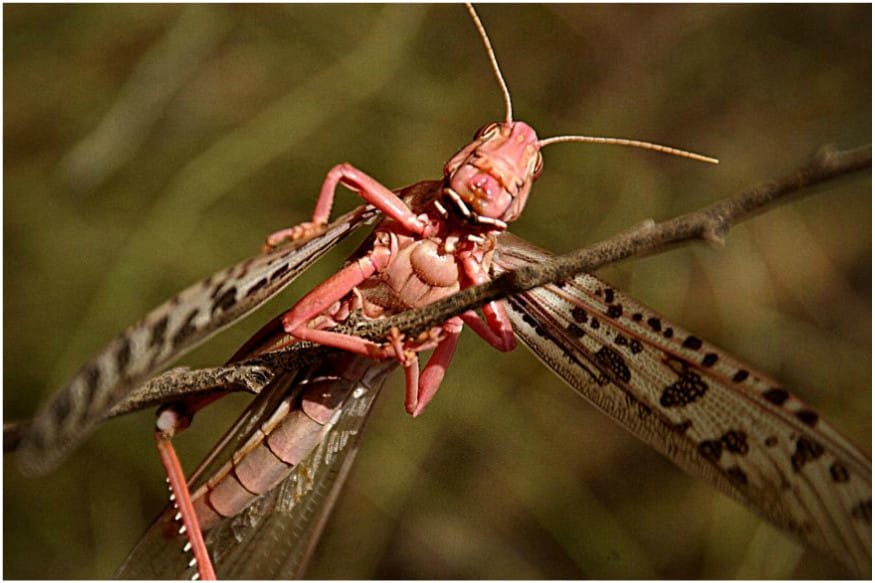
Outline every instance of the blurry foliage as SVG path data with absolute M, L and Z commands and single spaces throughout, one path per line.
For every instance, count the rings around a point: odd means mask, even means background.
M 443 162 L 485 122 L 502 118 L 501 100 L 478 38 L 459 6 L 355 6 L 5 5 L 4 10 L 4 419 L 25 417 L 115 333 L 185 285 L 256 252 L 265 234 L 308 217 L 325 172 L 334 162 L 350 161 L 392 187 L 439 176 Z M 360 458 L 312 565 L 311 576 L 324 578 L 836 577 L 847 573 L 814 550 L 802 552 L 741 507 L 676 469 L 574 395 L 524 351 L 498 355 L 468 334 L 439 396 L 421 419 L 404 416 L 398 378 L 377 407 Z M 753 6 L 489 5 L 480 9 L 515 99 L 515 113 L 546 136 L 571 132 L 640 138 L 693 149 L 722 158 L 717 168 L 651 153 L 596 146 L 562 145 L 547 149 L 545 171 L 515 232 L 556 251 L 580 247 L 650 217 L 666 219 L 787 171 L 826 142 L 849 148 L 871 140 L 871 6 Z M 869 181 L 859 176 L 822 187 L 821 193 L 760 217 L 733 231 L 723 251 L 692 247 L 606 269 L 601 274 L 651 307 L 785 381 L 868 452 L 871 421 L 871 239 Z M 151 412 L 107 424 L 53 475 L 23 480 L 8 459 L 4 464 L 4 576 L 11 578 L 108 577 L 162 505 L 165 493 L 151 438 Z M 264 310 L 184 359 L 187 364 L 220 364 L 255 328 L 337 267 L 340 251 Z M 180 442 L 190 468 L 242 405 L 237 398 L 202 415 Z M 86 155 L 72 153 L 125 98 L 138 107 L 121 113 Z M 380 29 L 399 16 L 423 21 Z M 345 191 L 338 199 L 343 209 L 356 203 Z

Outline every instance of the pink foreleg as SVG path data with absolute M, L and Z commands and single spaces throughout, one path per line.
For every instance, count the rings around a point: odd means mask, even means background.
M 408 398 L 406 404 L 408 413 L 415 417 L 419 415 L 434 396 L 439 388 L 457 346 L 463 326 L 461 318 L 456 317 L 447 321 L 443 326 L 446 334 L 434 350 L 420 376 L 417 385 L 411 386 L 408 382 L 407 391 Z M 413 407 L 410 406 L 410 397 L 411 391 L 415 391 L 416 399 Z
M 326 223 L 329 217 L 336 188 L 339 183 L 356 192 L 366 201 L 402 224 L 411 233 L 422 235 L 427 224 L 411 211 L 409 207 L 396 194 L 373 178 L 348 163 L 343 163 L 335 166 L 329 171 L 323 184 L 313 217 L 313 222 Z
M 398 221 L 409 232 L 420 236 L 425 234 L 428 223 L 413 213 L 403 200 L 389 189 L 370 176 L 347 163 L 341 163 L 330 169 L 323 183 L 311 221 L 289 228 L 278 231 L 268 236 L 265 247 L 272 248 L 288 240 L 309 238 L 319 232 L 329 219 L 337 186 L 341 184 L 356 192 L 367 202 L 371 204 L 388 216 Z

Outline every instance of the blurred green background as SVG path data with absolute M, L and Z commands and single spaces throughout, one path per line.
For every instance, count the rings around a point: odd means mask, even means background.
M 4 420 L 26 417 L 114 334 L 182 287 L 256 252 L 266 233 L 308 218 L 326 170 L 348 160 L 392 187 L 439 176 L 443 163 L 480 125 L 503 117 L 501 100 L 473 26 L 461 6 L 117 6 L 5 5 L 4 10 Z M 828 558 L 789 542 L 745 509 L 688 476 L 599 414 L 521 349 L 511 355 L 496 354 L 468 333 L 441 392 L 424 416 L 414 421 L 403 413 L 400 378 L 388 386 L 369 426 L 361 454 L 309 572 L 318 578 L 531 578 L 844 577 L 848 573 Z M 659 141 L 720 157 L 718 168 L 638 150 L 566 144 L 545 150 L 545 172 L 514 232 L 555 251 L 577 249 L 651 217 L 660 219 L 683 213 L 790 170 L 826 143 L 850 148 L 871 141 L 871 6 L 851 6 L 508 6 L 488 5 L 480 10 L 514 96 L 516 117 L 532 123 L 543 137 L 568 132 Z M 694 246 L 604 269 L 601 275 L 654 309 L 785 382 L 869 453 L 871 427 L 871 206 L 869 177 L 862 175 L 817 189 L 820 193 L 768 213 L 732 231 L 723 251 Z M 8 578 L 108 578 L 165 502 L 163 479 L 153 448 L 151 411 L 106 424 L 55 473 L 29 480 L 4 461 L 4 575 Z M 185 364 L 219 364 L 256 328 L 337 267 L 343 249 L 263 310 L 184 359 Z M 191 468 L 245 401 L 233 398 L 202 415 L 179 443 Z M 350 208 L 356 197 L 344 192 L 339 206 Z

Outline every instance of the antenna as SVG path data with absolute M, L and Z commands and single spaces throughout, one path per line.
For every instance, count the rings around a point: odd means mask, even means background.
M 718 164 L 719 160 L 715 158 L 663 145 L 643 141 L 620 138 L 597 137 L 587 136 L 565 135 L 567 136 L 557 136 L 539 140 L 537 145 L 541 148 L 548 145 L 565 142 L 578 142 L 600 144 L 617 145 L 655 151 L 703 162 L 714 164 Z
M 719 161 L 715 158 L 671 147 L 644 141 L 619 138 L 568 135 L 548 138 L 537 141 L 539 148 L 552 144 L 564 142 L 578 142 L 600 144 L 617 145 L 655 151 L 717 165 Z M 498 82 L 504 98 L 506 113 L 506 123 L 511 123 L 513 119 L 511 96 L 487 33 L 474 7 L 469 1 L 465 5 L 478 31 L 491 63 L 495 78 Z
M 466 2 L 465 5 L 477 29 L 489 57 L 494 74 L 500 86 L 504 99 L 506 111 L 506 123 L 511 123 L 513 119 L 511 98 L 509 90 L 501 72 L 496 56 L 486 31 L 476 11 L 471 3 Z

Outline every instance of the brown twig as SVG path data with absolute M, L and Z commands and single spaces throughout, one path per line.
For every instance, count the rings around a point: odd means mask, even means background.
M 842 151 L 823 147 L 810 161 L 786 176 L 698 210 L 658 223 L 649 220 L 628 231 L 586 248 L 556 257 L 548 264 L 531 265 L 501 274 L 489 283 L 467 289 L 422 308 L 375 321 L 361 328 L 357 334 L 374 339 L 384 338 L 393 327 L 408 334 L 415 335 L 452 317 L 490 302 L 548 284 L 566 280 L 581 272 L 591 271 L 626 258 L 659 252 L 684 242 L 698 240 L 721 246 L 730 227 L 765 211 L 806 188 L 871 167 L 871 147 Z
M 197 369 L 180 367 L 169 370 L 151 379 L 137 388 L 123 400 L 105 414 L 104 420 L 146 408 L 157 407 L 167 403 L 214 392 L 233 392 L 240 391 L 257 394 L 282 370 L 296 370 L 319 361 L 337 350 L 302 342 L 281 349 L 220 367 Z

